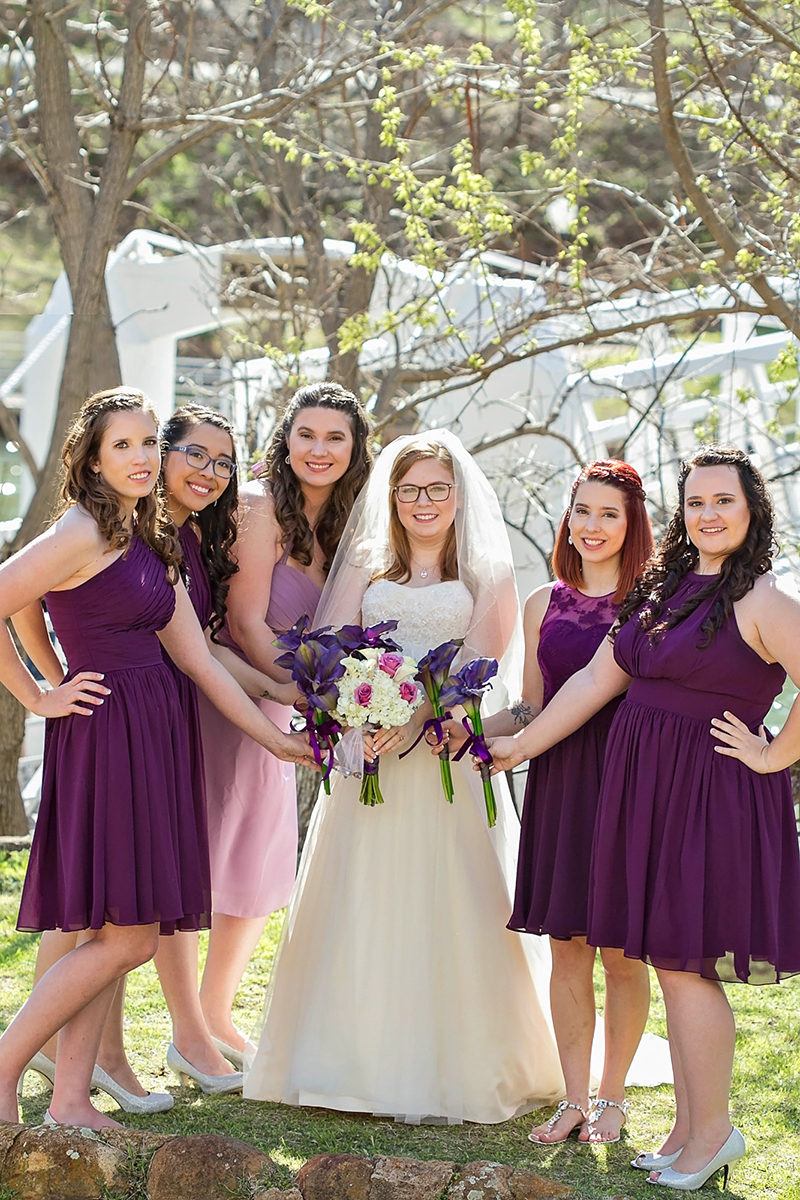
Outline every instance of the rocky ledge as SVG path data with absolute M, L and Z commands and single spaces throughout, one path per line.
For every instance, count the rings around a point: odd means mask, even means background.
M 182 1137 L 150 1134 L 132 1130 L 95 1132 L 65 1127 L 0 1126 L 0 1189 L 20 1200 L 112 1200 L 146 1196 L 151 1200 L 227 1200 L 245 1196 L 250 1200 L 558 1200 L 576 1195 L 573 1189 L 528 1171 L 482 1160 L 463 1164 L 392 1157 L 365 1158 L 348 1154 L 319 1155 L 306 1162 L 297 1174 L 294 1186 L 289 1189 L 274 1162 L 257 1148 L 235 1139 L 213 1135 Z

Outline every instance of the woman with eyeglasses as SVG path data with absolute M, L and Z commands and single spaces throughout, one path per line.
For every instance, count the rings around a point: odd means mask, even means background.
M 182 559 L 180 573 L 211 652 L 252 698 L 274 693 L 289 698 L 294 689 L 274 682 L 213 639 L 224 623 L 229 578 L 237 569 L 231 550 L 235 541 L 238 498 L 234 428 L 219 412 L 197 404 L 181 407 L 161 429 L 163 491 L 166 511 L 177 528 Z M 184 931 L 180 936 L 160 939 L 155 962 L 173 1022 L 173 1038 L 167 1060 L 178 1075 L 187 1061 L 203 1076 L 204 1091 L 218 1093 L 241 1090 L 242 1072 L 232 1072 L 208 1031 L 197 996 L 198 934 Z M 150 1093 L 142 1087 L 127 1059 L 123 1037 L 124 977 L 119 983 L 106 1024 L 93 1075 L 93 1086 L 113 1097 L 125 1112 L 152 1113 L 172 1108 L 173 1098 L 169 1093 Z M 172 669 L 187 724 L 195 818 L 202 840 L 206 841 L 205 781 L 196 687 L 163 650 L 164 662 Z M 35 981 L 75 945 L 75 936 L 52 929 L 43 933 L 37 958 Z M 37 608 L 15 616 L 14 623 L 35 658 L 47 669 L 50 656 L 41 652 L 41 610 Z M 55 1076 L 56 1040 L 54 1036 L 32 1059 L 27 1067 L 52 1085 Z M 58 682 L 60 667 L 54 662 L 51 682 Z
M 304 613 L 312 618 L 334 554 L 357 493 L 368 478 L 372 463 L 368 419 L 355 395 L 336 383 L 326 382 L 300 388 L 277 423 L 257 479 L 242 488 L 235 554 L 239 570 L 230 578 L 226 623 L 218 638 L 248 663 L 285 686 L 282 692 L 277 685 L 258 704 L 280 728 L 288 728 L 293 700 L 299 696 L 287 673 L 275 667 L 275 635 L 289 630 Z M 241 979 L 270 914 L 286 905 L 294 883 L 297 861 L 297 814 L 294 770 L 253 744 L 200 697 L 201 719 L 204 739 L 211 862 L 213 921 L 200 995 L 205 1021 L 219 1048 L 236 1067 L 241 1068 L 247 1041 L 233 1023 L 232 1008 Z
M 510 910 L 519 825 L 504 780 L 496 786 L 497 826 L 489 830 L 481 786 L 464 760 L 453 764 L 454 803 L 444 799 L 438 762 L 418 735 L 430 710 L 424 705 L 404 727 L 378 730 L 364 755 L 379 754 L 382 803 L 370 808 L 359 802 L 361 779 L 336 776 L 329 796 L 320 796 L 311 823 L 266 1003 L 264 1027 L 252 1066 L 245 1072 L 245 1098 L 385 1115 L 410 1123 L 500 1122 L 563 1093 L 563 1079 L 541 1001 L 546 1001 L 547 952 L 505 928 Z M 498 658 L 502 675 L 521 660 L 521 631 L 511 552 L 497 498 L 460 440 L 444 429 L 423 436 L 399 438 L 382 451 L 369 485 L 360 496 L 333 565 L 315 620 L 320 625 L 399 621 L 392 638 L 416 659 L 451 639 L 465 639 L 454 668 L 480 655 Z

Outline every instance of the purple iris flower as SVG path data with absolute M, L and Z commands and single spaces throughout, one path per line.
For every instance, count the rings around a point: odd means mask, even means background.
M 469 662 L 458 672 L 447 680 L 440 690 L 440 703 L 445 706 L 455 706 L 479 697 L 491 686 L 490 681 L 497 674 L 498 666 L 496 659 L 486 658 L 478 658 Z

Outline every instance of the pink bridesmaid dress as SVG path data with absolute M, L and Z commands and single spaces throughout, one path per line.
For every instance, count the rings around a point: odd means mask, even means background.
M 244 918 L 263 917 L 287 905 L 295 879 L 298 837 L 294 764 L 279 760 L 229 722 L 201 692 L 199 700 L 205 766 L 213 912 Z M 273 570 L 269 606 L 264 621 L 276 634 L 287 631 L 304 613 L 313 617 L 321 593 L 315 583 L 300 570 L 288 565 L 289 547 Z M 254 701 L 278 727 L 287 732 L 292 710 L 269 700 Z M 219 639 L 246 658 L 225 628 Z

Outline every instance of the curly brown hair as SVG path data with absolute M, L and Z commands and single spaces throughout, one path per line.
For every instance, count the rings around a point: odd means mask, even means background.
M 123 523 L 118 496 L 93 469 L 99 456 L 103 436 L 113 414 L 119 412 L 142 411 L 152 418 L 157 433 L 158 421 L 154 407 L 141 391 L 125 387 L 118 387 L 96 393 L 85 401 L 72 423 L 61 453 L 62 473 L 60 514 L 77 503 L 94 518 L 102 535 L 109 542 L 109 548 L 127 550 L 132 536 Z M 150 547 L 167 566 L 170 580 L 174 585 L 178 581 L 181 555 L 176 529 L 168 514 L 160 478 L 151 492 L 137 501 L 134 512 L 135 531 L 138 537 Z
M 331 381 L 302 387 L 296 392 L 275 428 L 259 477 L 267 479 L 271 486 L 276 518 L 281 528 L 283 546 L 291 546 L 291 556 L 305 566 L 310 565 L 313 559 L 315 537 L 324 555 L 323 571 L 327 574 L 355 499 L 368 478 L 372 467 L 371 430 L 369 419 L 355 395 L 340 385 Z M 353 436 L 353 446 L 349 465 L 344 475 L 336 482 L 312 532 L 304 511 L 304 498 L 300 483 L 286 460 L 288 455 L 288 438 L 298 414 L 304 409 L 325 408 L 344 413 L 348 418 Z
M 390 498 L 389 538 L 393 560 L 390 565 L 379 577 L 404 584 L 411 578 L 411 552 L 407 531 L 400 520 L 395 499 L 392 494 L 413 464 L 420 461 L 435 460 L 445 468 L 451 477 L 455 478 L 452 456 L 446 447 L 434 441 L 429 441 L 422 437 L 402 451 L 392 465 L 389 482 Z M 442 582 L 459 579 L 455 522 L 449 527 L 440 557 L 440 571 Z
M 209 627 L 212 639 L 217 642 L 217 635 L 224 625 L 227 609 L 226 603 L 230 579 L 239 569 L 233 550 L 237 535 L 237 514 L 239 499 L 237 475 L 234 473 L 225 489 L 215 502 L 193 516 L 193 520 L 199 529 L 201 553 L 209 575 L 213 609 Z M 184 441 L 191 429 L 203 424 L 209 424 L 227 433 L 231 439 L 233 462 L 236 460 L 235 430 L 231 422 L 216 410 L 203 405 L 187 404 L 182 406 L 166 421 L 161 430 L 162 457 L 168 448 Z
M 771 569 L 773 554 L 777 548 L 774 535 L 774 509 L 765 481 L 746 453 L 732 446 L 712 444 L 701 447 L 690 459 L 681 462 L 678 480 L 678 505 L 667 529 L 646 569 L 623 603 L 612 635 L 639 610 L 638 622 L 641 628 L 647 630 L 651 641 L 657 640 L 669 629 L 683 621 L 707 599 L 714 596 L 715 602 L 701 627 L 703 638 L 699 648 L 709 647 L 717 632 L 731 616 L 734 604 L 751 590 L 757 579 Z M 732 466 L 737 472 L 749 510 L 750 520 L 744 542 L 725 559 L 719 573 L 710 577 L 709 583 L 691 596 L 678 608 L 664 616 L 665 605 L 688 573 L 696 568 L 700 554 L 689 538 L 684 518 L 686 480 L 695 467 Z

